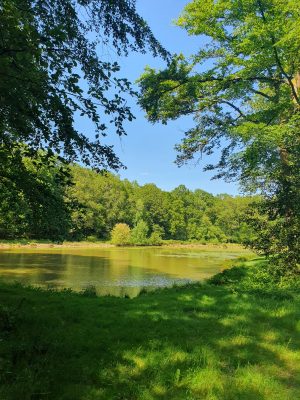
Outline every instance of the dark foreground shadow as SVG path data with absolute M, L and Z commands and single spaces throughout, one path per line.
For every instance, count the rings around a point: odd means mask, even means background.
M 259 293 L 234 292 L 223 288 L 193 286 L 186 288 L 171 289 L 133 299 L 99 298 L 87 298 L 69 293 L 50 293 L 39 291 L 7 288 L 1 292 L 2 316 L 6 313 L 11 322 L 2 317 L 1 350 L 1 374 L 0 397 L 4 400 L 18 399 L 119 400 L 169 399 L 280 400 L 300 398 L 300 297 L 297 293 L 287 296 L 270 296 Z

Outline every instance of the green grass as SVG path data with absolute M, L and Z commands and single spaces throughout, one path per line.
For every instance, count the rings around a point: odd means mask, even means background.
M 40 399 L 79 400 L 177 400 L 220 400 L 295 400 L 300 398 L 300 293 L 296 290 L 274 290 L 267 295 L 262 291 L 241 289 L 233 286 L 219 285 L 215 284 L 193 285 L 162 290 L 132 299 L 106 297 L 100 298 L 68 292 L 53 292 L 0 284 L 0 400 L 35 400 Z

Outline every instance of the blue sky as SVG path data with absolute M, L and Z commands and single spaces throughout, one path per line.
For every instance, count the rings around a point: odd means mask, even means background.
M 151 124 L 146 120 L 144 111 L 139 108 L 132 100 L 130 105 L 136 118 L 133 122 L 126 124 L 127 137 L 118 138 L 114 135 L 109 135 L 107 142 L 114 145 L 116 153 L 128 169 L 119 171 L 119 175 L 132 181 L 136 180 L 139 184 L 152 183 L 165 190 L 171 190 L 181 184 L 191 189 L 199 188 L 214 194 L 221 193 L 238 194 L 238 186 L 233 183 L 226 183 L 221 180 L 210 180 L 212 174 L 201 170 L 206 163 L 214 163 L 217 159 L 216 155 L 209 157 L 205 156 L 197 165 L 192 164 L 179 168 L 174 163 L 176 156 L 174 145 L 180 142 L 184 131 L 194 125 L 190 117 L 181 118 L 166 125 L 158 124 Z M 201 44 L 201 38 L 188 36 L 186 32 L 172 23 L 179 15 L 187 1 L 183 0 L 137 0 L 137 9 L 141 16 L 147 21 L 158 40 L 172 53 L 181 53 L 189 55 L 195 52 Z M 164 62 L 158 58 L 154 58 L 149 54 L 143 55 L 135 53 L 126 57 L 118 57 L 112 53 L 108 56 L 113 60 L 117 60 L 121 66 L 122 75 L 134 82 L 143 71 L 145 65 L 158 68 L 164 66 Z

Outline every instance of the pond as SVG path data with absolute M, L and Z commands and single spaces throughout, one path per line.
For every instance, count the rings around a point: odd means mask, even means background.
M 0 278 L 6 281 L 18 281 L 27 285 L 56 288 L 69 288 L 73 290 L 80 291 L 94 286 L 98 295 L 128 296 L 133 297 L 138 295 L 142 289 L 151 290 L 160 287 L 164 287 L 202 280 L 222 270 L 229 261 L 248 254 L 247 250 L 237 247 L 200 249 L 195 248 L 149 247 L 121 248 L 108 247 L 75 248 L 25 248 L 4 250 L 0 250 Z

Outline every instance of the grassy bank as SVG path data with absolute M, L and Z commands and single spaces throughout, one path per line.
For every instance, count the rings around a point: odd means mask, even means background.
M 0 359 L 0 399 L 5 400 L 53 399 L 66 400 L 126 400 L 194 399 L 251 400 L 292 400 L 300 398 L 300 293 L 295 290 L 276 290 L 264 292 L 223 286 L 218 278 L 215 284 L 196 285 L 162 290 L 133 299 L 89 297 L 69 292 L 52 292 L 1 284 L 0 297 L 1 352 Z

